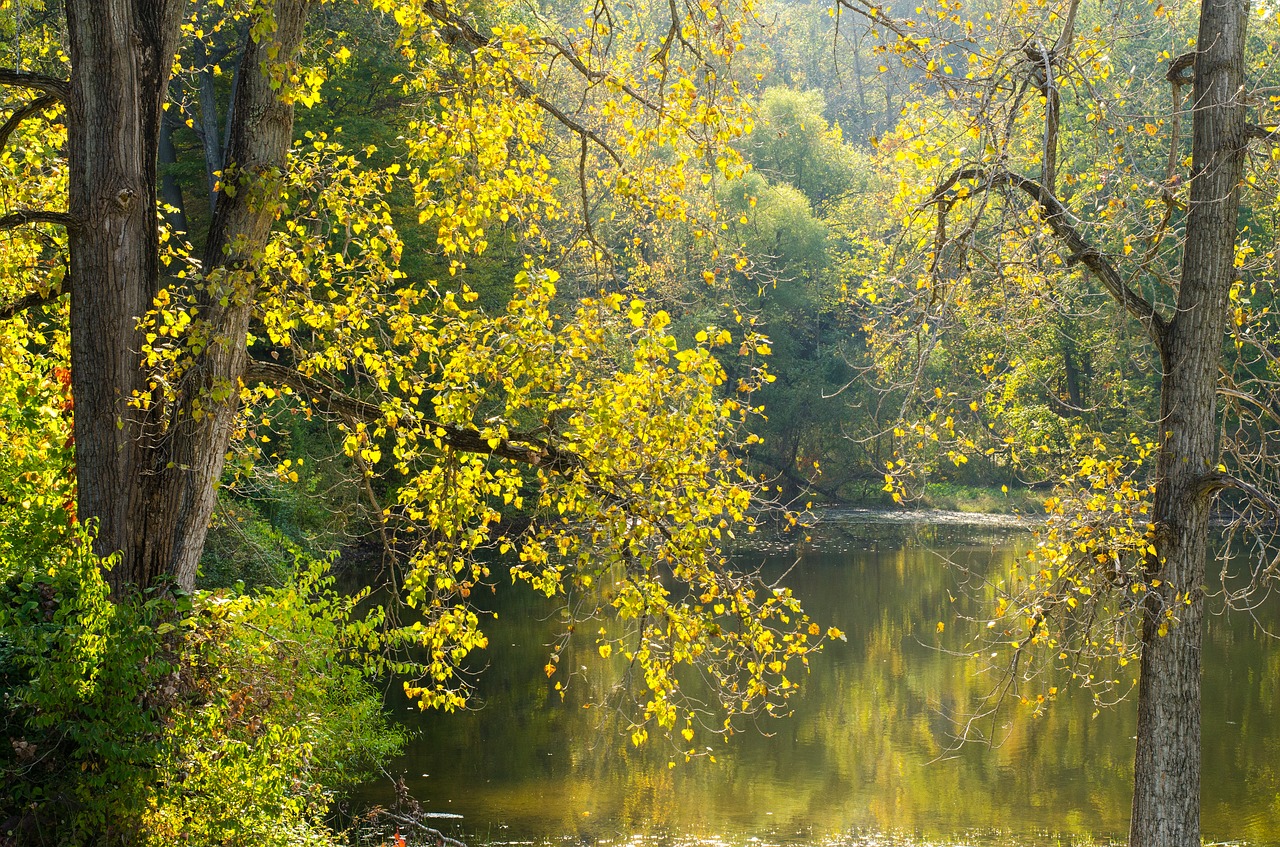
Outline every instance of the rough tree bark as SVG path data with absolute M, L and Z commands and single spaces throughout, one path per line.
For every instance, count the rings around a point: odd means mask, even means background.
M 222 183 L 233 191 L 220 190 L 204 257 L 205 277 L 198 299 L 201 319 L 209 325 L 211 339 L 182 388 L 171 429 L 166 468 L 157 471 L 149 510 L 165 515 L 166 524 L 157 541 L 143 540 L 144 551 L 155 543 L 157 549 L 145 559 L 164 563 L 181 586 L 189 588 L 193 583 L 216 498 L 215 485 L 221 474 L 237 409 L 240 381 L 247 363 L 246 337 L 258 279 L 256 268 L 276 214 L 287 154 L 292 140 L 293 106 L 281 97 L 264 71 L 266 64 L 292 60 L 300 47 L 310 0 L 276 0 L 273 12 L 275 31 L 270 38 L 250 42 L 242 60 L 247 71 L 239 86 Z
M 1200 701 L 1203 594 L 1211 493 L 1206 481 L 1218 462 L 1215 440 L 1216 394 L 1229 291 L 1233 280 L 1239 198 L 1247 141 L 1243 88 L 1244 46 L 1249 3 L 1240 0 L 1203 0 L 1194 68 L 1192 179 L 1176 316 L 1171 320 L 1162 353 L 1161 438 L 1155 499 L 1156 555 L 1148 563 L 1149 576 L 1163 581 L 1159 589 L 1149 593 L 1144 610 L 1135 779 L 1130 847 L 1197 847 L 1200 843 Z M 1179 621 L 1161 636 L 1170 609 Z
M 148 388 L 138 361 L 140 342 L 135 323 L 150 307 L 159 285 L 155 192 L 160 121 L 177 40 L 182 3 L 177 0 L 67 0 L 66 9 L 72 72 L 67 107 L 69 178 L 68 210 L 76 225 L 69 230 L 70 258 L 72 391 L 74 399 L 79 517 L 97 523 L 99 553 L 122 552 L 123 557 L 112 573 L 112 581 L 149 584 L 157 574 L 145 574 L 134 551 L 136 537 L 147 532 L 147 521 L 136 520 L 146 503 L 154 435 L 149 421 L 128 406 L 129 397 Z

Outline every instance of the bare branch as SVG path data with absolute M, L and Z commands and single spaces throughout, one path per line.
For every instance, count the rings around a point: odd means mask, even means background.
M 0 217 L 0 231 L 26 225 L 45 223 L 59 225 L 67 229 L 75 228 L 76 222 L 71 215 L 65 212 L 61 212 L 38 210 L 20 210 Z
M 70 85 L 68 81 L 41 74 L 5 69 L 0 69 L 0 85 L 5 85 L 39 91 L 64 101 L 68 98 L 70 91 Z
M 1167 233 L 1175 211 L 1182 208 L 1176 196 L 1178 172 L 1182 109 L 1184 98 L 1181 88 L 1190 81 L 1190 77 L 1184 75 L 1184 70 L 1193 69 L 1194 52 L 1178 56 L 1171 62 L 1166 78 L 1171 84 L 1172 107 L 1170 113 L 1169 151 L 1166 163 L 1165 179 L 1160 194 L 1164 209 L 1161 219 L 1149 240 L 1149 245 L 1138 265 L 1143 273 L 1151 273 L 1161 245 Z
M 1053 193 L 1033 180 L 1005 169 L 973 166 L 957 170 L 940 185 L 926 202 L 929 206 L 955 202 L 950 190 L 961 181 L 973 180 L 978 182 L 980 192 L 1003 186 L 1019 189 L 1037 204 L 1054 233 L 1070 250 L 1070 259 L 1085 265 L 1121 305 L 1135 318 L 1145 325 L 1157 348 L 1163 357 L 1167 344 L 1168 322 L 1147 299 L 1127 285 L 1106 254 L 1090 244 L 1073 224 L 1074 216 Z
M 12 134 L 22 122 L 33 116 L 41 113 L 51 108 L 61 100 L 55 95 L 44 95 L 16 109 L 0 128 L 0 149 L 4 148 Z
M 445 835 L 437 829 L 425 825 L 415 817 L 395 814 L 391 812 L 383 812 L 383 817 L 393 823 L 414 829 L 428 839 L 430 843 L 442 847 L 468 847 L 464 842 Z

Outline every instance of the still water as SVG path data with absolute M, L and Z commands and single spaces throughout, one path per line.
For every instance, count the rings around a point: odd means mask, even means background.
M 1121 841 L 1127 834 L 1135 724 L 1132 701 L 1095 714 L 1088 696 L 1067 694 L 1039 718 L 1016 706 L 982 728 L 996 743 L 953 746 L 957 720 L 992 683 L 946 650 L 963 649 L 965 629 L 955 617 L 963 592 L 956 561 L 976 570 L 1004 568 L 1028 544 L 1025 532 L 880 524 L 829 519 L 804 548 L 741 553 L 748 564 L 796 565 L 788 579 L 814 619 L 848 633 L 814 660 L 793 716 L 714 744 L 715 761 L 686 762 L 659 745 L 637 751 L 581 703 L 594 693 L 581 681 L 562 704 L 541 670 L 559 626 L 554 606 L 518 586 L 494 597 L 487 666 L 479 678 L 478 709 L 461 715 L 419 714 L 392 694 L 390 703 L 417 735 L 392 767 L 442 829 L 475 845 L 501 843 L 918 844 L 922 843 L 1019 845 Z M 1280 847 L 1280 644 L 1261 633 L 1280 621 L 1280 610 L 1270 608 L 1256 621 L 1244 615 L 1211 617 L 1205 642 L 1203 828 L 1205 840 Z M 368 786 L 357 802 L 391 802 L 386 780 Z M 589 643 L 569 661 L 597 664 Z

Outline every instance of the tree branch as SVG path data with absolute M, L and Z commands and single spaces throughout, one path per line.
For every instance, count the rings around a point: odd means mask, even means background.
M 1253 139 L 1259 139 L 1269 141 L 1276 143 L 1280 143 L 1280 126 L 1274 126 L 1268 127 L 1260 125 L 1251 124 L 1247 124 L 1245 128 L 1247 137 Z
M 1070 0 L 1069 6 L 1062 32 L 1052 49 L 1052 55 L 1055 60 L 1063 57 L 1069 52 L 1074 36 L 1074 28 L 1080 0 Z
M 38 210 L 20 210 L 0 217 L 0 231 L 30 224 L 45 223 L 59 225 L 67 229 L 75 228 L 76 220 L 71 215 L 65 212 L 61 212 Z
M 1024 52 L 1035 65 L 1034 78 L 1037 85 L 1046 100 L 1045 113 L 1045 130 L 1042 147 L 1042 167 L 1040 184 L 1051 192 L 1056 190 L 1057 153 L 1060 122 L 1060 98 L 1054 73 L 1055 54 L 1047 49 L 1038 41 L 1024 46 Z
M 619 166 L 623 165 L 622 159 L 615 149 L 596 132 L 573 118 L 538 94 L 525 82 L 513 76 L 512 81 L 520 93 L 549 114 L 565 127 L 585 140 L 589 140 L 600 148 Z M 491 40 L 482 34 L 466 21 L 451 13 L 445 5 L 435 0 L 425 0 L 421 7 L 442 25 L 449 28 L 454 35 L 479 50 L 491 46 Z M 568 57 L 569 52 L 557 44 L 549 44 Z M 586 68 L 587 79 L 592 79 L 590 70 Z M 575 61 L 575 66 L 582 64 Z
M 1228 488 L 1239 490 L 1257 503 L 1275 518 L 1280 520 L 1280 504 L 1260 488 L 1228 473 L 1222 472 L 1213 472 L 1204 475 L 1201 479 L 1198 488 L 1200 495 L 1206 496 Z
M 438 437 L 445 446 L 464 452 L 490 455 L 531 465 L 548 467 L 559 472 L 565 472 L 581 465 L 577 457 L 559 450 L 532 436 L 516 433 L 497 441 L 496 446 L 478 430 L 421 419 L 414 423 Z M 314 377 L 308 376 L 290 367 L 250 359 L 243 378 L 246 383 L 264 383 L 288 386 L 308 397 L 330 411 L 348 420 L 369 423 L 385 422 L 388 417 L 380 406 L 351 396 Z
M 578 477 L 588 490 L 605 502 L 625 510 L 629 508 L 628 497 L 597 479 L 579 455 L 555 446 L 529 433 L 511 433 L 505 438 L 492 438 L 475 429 L 419 418 L 413 423 L 448 448 L 462 452 L 492 456 L 539 468 L 566 478 Z M 388 416 L 379 406 L 353 397 L 314 377 L 308 376 L 290 367 L 250 359 L 242 379 L 246 383 L 265 383 L 290 387 L 332 412 L 352 422 L 385 423 Z M 660 520 L 653 520 L 655 528 L 670 540 L 670 531 Z
M 615 149 L 597 133 L 569 116 L 542 97 L 538 95 L 522 81 L 515 80 L 516 87 L 527 97 L 568 129 L 584 139 L 588 139 L 594 143 L 602 150 L 619 166 L 623 166 L 622 159 Z
M 44 112 L 60 102 L 60 98 L 53 95 L 44 95 L 16 109 L 0 128 L 0 149 L 4 148 L 12 134 L 22 122 L 35 115 Z
M 1166 80 L 1176 86 L 1191 84 L 1194 80 L 1194 69 L 1195 51 L 1190 51 L 1172 59 L 1166 73 Z
M 68 81 L 41 74 L 5 69 L 0 69 L 0 85 L 5 85 L 25 88 L 38 91 L 57 98 L 65 102 L 70 92 L 70 85 Z
M 872 24 L 884 27 L 895 34 L 901 43 L 923 56 L 925 51 L 921 48 L 919 39 L 911 35 L 903 24 L 888 16 L 881 6 L 860 0 L 838 0 L 837 7 L 845 9 L 862 17 Z
M 1161 245 L 1172 221 L 1174 212 L 1182 207 L 1176 196 L 1178 176 L 1182 110 L 1183 100 L 1182 87 L 1190 82 L 1190 78 L 1183 73 L 1189 69 L 1193 71 L 1194 51 L 1177 57 L 1171 61 L 1165 78 L 1170 82 L 1172 101 L 1170 115 L 1169 150 L 1166 162 L 1165 178 L 1160 193 L 1164 209 L 1161 219 L 1149 240 L 1149 245 L 1139 263 L 1139 268 L 1145 273 L 1151 273 Z
M 430 843 L 438 847 L 468 847 L 466 843 L 445 835 L 440 831 L 422 823 L 414 817 L 396 814 L 392 812 L 384 811 L 381 816 L 395 824 L 413 828 L 428 838 Z
M 63 291 L 60 286 L 47 292 L 33 292 L 8 303 L 0 304 L 0 320 L 7 320 L 29 310 L 52 302 L 62 295 Z
M 621 90 L 651 111 L 656 112 L 662 111 L 660 104 L 656 104 L 644 94 L 628 83 L 612 74 L 602 71 L 592 69 L 569 47 L 550 37 L 544 37 L 538 40 L 553 49 L 570 63 L 584 78 L 593 83 L 606 83 L 615 85 Z
M 1168 322 L 1147 299 L 1127 285 L 1106 255 L 1090 244 L 1073 224 L 1074 216 L 1053 193 L 1033 180 L 1002 168 L 971 166 L 954 171 L 926 201 L 927 205 L 951 204 L 955 200 L 949 193 L 957 183 L 967 180 L 978 181 L 983 191 L 1002 186 L 1016 188 L 1032 199 L 1040 208 L 1054 233 L 1071 250 L 1071 260 L 1084 264 L 1123 307 L 1135 318 L 1145 325 L 1159 352 L 1164 355 L 1167 344 Z

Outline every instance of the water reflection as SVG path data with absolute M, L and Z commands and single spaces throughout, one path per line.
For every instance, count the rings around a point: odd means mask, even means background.
M 983 727 L 1001 743 L 951 749 L 956 722 L 992 684 L 964 661 L 941 651 L 964 646 L 959 626 L 937 633 L 938 621 L 953 621 L 962 592 L 944 557 L 978 570 L 1006 567 L 1026 540 L 1018 533 L 840 523 L 827 528 L 803 554 L 788 580 L 815 619 L 843 628 L 848 643 L 835 643 L 814 663 L 793 717 L 713 743 L 716 760 L 687 763 L 659 745 L 636 751 L 581 704 L 592 692 L 577 680 L 563 704 L 540 671 L 557 628 L 553 606 L 517 588 L 494 600 L 499 619 L 490 624 L 490 665 L 479 682 L 484 708 L 466 715 L 419 715 L 396 705 L 419 734 L 393 770 L 405 772 L 413 794 L 430 810 L 464 815 L 457 832 L 472 843 L 573 840 L 581 843 L 794 842 L 1043 844 L 1123 838 L 1127 830 L 1135 721 L 1132 702 L 1094 716 L 1089 697 L 1068 693 L 1039 718 L 1015 709 Z M 1280 845 L 1280 649 L 1246 616 L 1212 617 L 1205 645 L 1203 823 L 1205 839 Z M 742 553 L 780 567 L 792 564 L 795 552 Z M 588 646 L 563 660 L 593 668 L 602 662 Z M 372 785 L 360 800 L 388 802 L 386 786 Z

